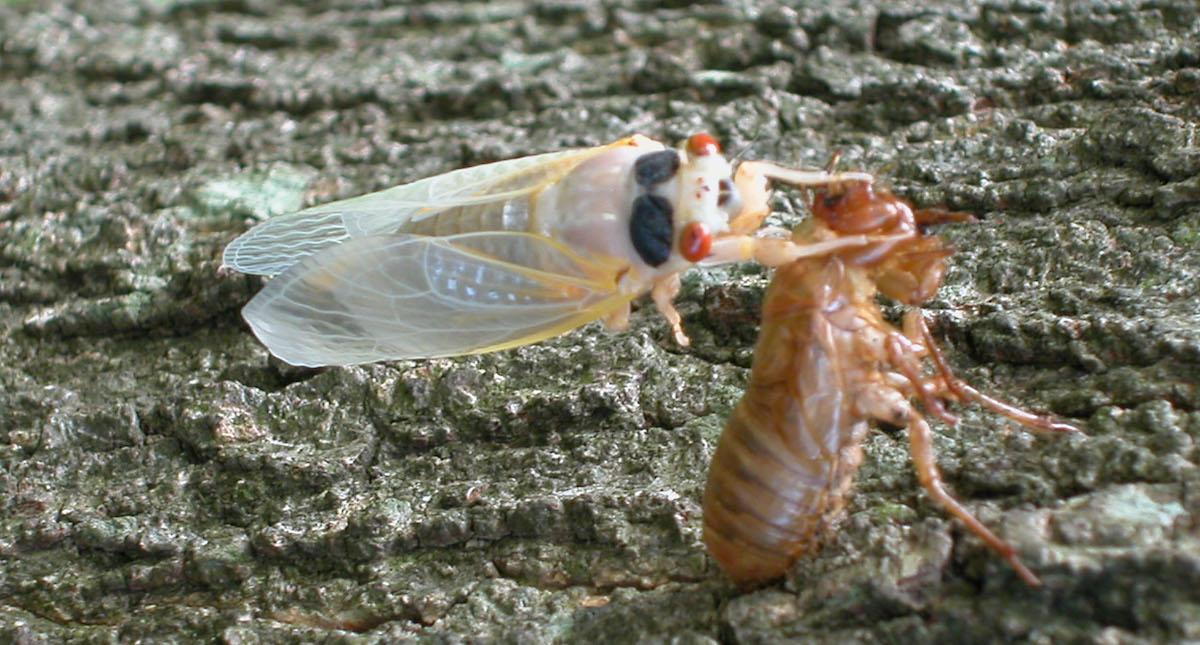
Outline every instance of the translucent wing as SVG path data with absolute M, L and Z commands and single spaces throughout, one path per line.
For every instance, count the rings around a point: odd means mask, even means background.
M 267 275 L 278 274 L 304 257 L 354 237 L 396 232 L 409 221 L 416 221 L 450 208 L 494 202 L 502 202 L 527 193 L 560 178 L 580 163 L 609 146 L 600 146 L 531 156 L 462 169 L 365 195 L 321 205 L 270 219 L 255 226 L 226 247 L 223 258 L 225 265 L 244 273 Z
M 615 287 L 619 268 L 614 262 L 585 258 L 549 238 L 526 233 L 484 232 L 439 237 L 387 234 L 354 238 L 298 262 L 273 280 L 244 308 L 243 315 L 259 339 L 278 357 L 294 365 L 344 365 L 392 359 L 446 356 L 499 350 L 545 339 L 603 316 L 632 299 Z

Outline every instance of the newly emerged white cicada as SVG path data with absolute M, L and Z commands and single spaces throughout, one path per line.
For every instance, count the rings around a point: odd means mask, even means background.
M 223 264 L 244 273 L 276 276 L 242 311 L 253 331 L 274 355 L 293 365 L 318 366 L 481 353 L 537 342 L 598 319 L 615 329 L 626 327 L 631 300 L 648 292 L 671 326 L 677 343 L 688 344 L 672 301 L 680 287 L 680 273 L 699 263 L 714 264 L 753 259 L 772 265 L 871 241 L 862 235 L 800 246 L 784 239 L 755 236 L 768 212 L 768 180 L 812 188 L 845 181 L 871 181 L 869 174 L 792 170 L 764 162 L 741 162 L 735 171 L 712 136 L 696 133 L 678 151 L 638 135 L 602 146 L 531 156 L 458 170 L 366 195 L 322 205 L 263 221 L 225 248 Z

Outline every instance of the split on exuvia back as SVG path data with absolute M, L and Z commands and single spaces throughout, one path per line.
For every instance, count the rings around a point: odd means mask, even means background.
M 870 242 L 863 234 L 805 245 L 756 235 L 768 213 L 768 181 L 805 187 L 872 178 L 865 174 L 790 169 L 767 162 L 743 161 L 735 170 L 711 135 L 695 134 L 678 151 L 638 135 L 601 146 L 530 156 L 454 171 L 366 195 L 322 205 L 263 221 L 233 241 L 224 251 L 223 264 L 241 272 L 274 277 L 242 312 L 256 336 L 279 358 L 294 365 L 319 366 L 488 352 L 536 342 L 601 318 L 610 328 L 625 328 L 631 300 L 649 291 L 680 345 L 688 343 L 672 301 L 680 288 L 680 274 L 692 266 L 754 259 L 772 265 Z

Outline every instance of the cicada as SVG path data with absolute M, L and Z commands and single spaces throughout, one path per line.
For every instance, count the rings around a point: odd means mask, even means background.
M 344 365 L 394 359 L 448 356 L 494 351 L 535 342 L 599 319 L 615 330 L 627 326 L 631 300 L 647 292 L 670 325 L 677 343 L 688 344 L 672 301 L 680 288 L 680 274 L 693 266 L 754 259 L 772 265 L 872 241 L 866 236 L 846 236 L 825 242 L 798 244 L 757 234 L 767 214 L 770 181 L 810 188 L 853 180 L 870 180 L 869 174 L 790 169 L 767 162 L 747 161 L 734 168 L 712 136 L 703 133 L 690 136 L 678 150 L 639 135 L 596 147 L 536 155 L 457 170 L 366 195 L 322 205 L 266 220 L 233 241 L 225 250 L 223 264 L 243 273 L 276 276 L 244 307 L 243 316 L 269 351 L 288 363 L 307 366 Z
M 909 309 L 899 330 L 885 319 L 875 299 L 880 293 L 914 308 L 933 296 L 941 284 L 951 252 L 937 236 L 924 234 L 920 227 L 942 221 L 960 221 L 969 217 L 934 209 L 914 210 L 906 202 L 865 182 L 819 190 L 813 204 L 814 221 L 796 234 L 795 243 L 801 246 L 849 235 L 873 234 L 891 239 L 793 262 L 776 270 L 763 303 L 763 318 L 747 391 L 730 416 L 713 458 L 704 495 L 704 540 L 712 556 L 734 581 L 749 588 L 781 576 L 798 556 L 814 549 L 840 516 L 862 457 L 862 445 L 871 419 L 906 427 L 917 478 L 933 499 L 1006 560 L 1026 583 L 1038 585 L 1038 578 L 1020 561 L 1014 548 L 992 532 L 948 493 L 936 466 L 929 424 L 911 401 L 915 399 L 926 412 L 952 424 L 957 420 L 944 408 L 943 401 L 973 402 L 1037 431 L 1078 432 L 1077 428 L 1049 417 L 1036 415 L 981 393 L 953 375 L 917 308 Z

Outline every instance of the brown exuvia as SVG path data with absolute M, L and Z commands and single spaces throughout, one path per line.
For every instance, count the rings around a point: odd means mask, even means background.
M 926 412 L 953 424 L 957 420 L 943 408 L 943 401 L 973 402 L 1036 430 L 1076 432 L 1074 427 L 1020 409 L 987 396 L 954 377 L 935 344 L 918 309 L 908 311 L 899 330 L 884 319 L 875 301 L 878 292 L 912 307 L 929 299 L 939 287 L 951 252 L 937 236 L 923 234 L 919 226 L 970 217 L 938 210 L 912 210 L 904 200 L 860 181 L 821 192 L 814 198 L 812 228 L 796 234 L 796 242 L 825 241 L 847 235 L 871 234 L 884 241 L 819 257 L 802 258 L 778 269 L 767 291 L 749 386 L 726 425 L 713 459 L 704 496 L 704 540 L 710 553 L 733 581 L 747 588 L 782 576 L 796 557 L 813 549 L 827 528 L 839 518 L 862 457 L 862 444 L 870 419 L 907 427 L 913 461 L 920 481 L 929 494 L 1011 564 L 1026 583 L 1039 585 L 1037 577 L 1020 562 L 1013 548 L 990 531 L 945 490 L 934 460 L 930 426 L 910 402 L 915 398 Z M 933 367 L 931 374 L 924 371 L 926 359 Z

